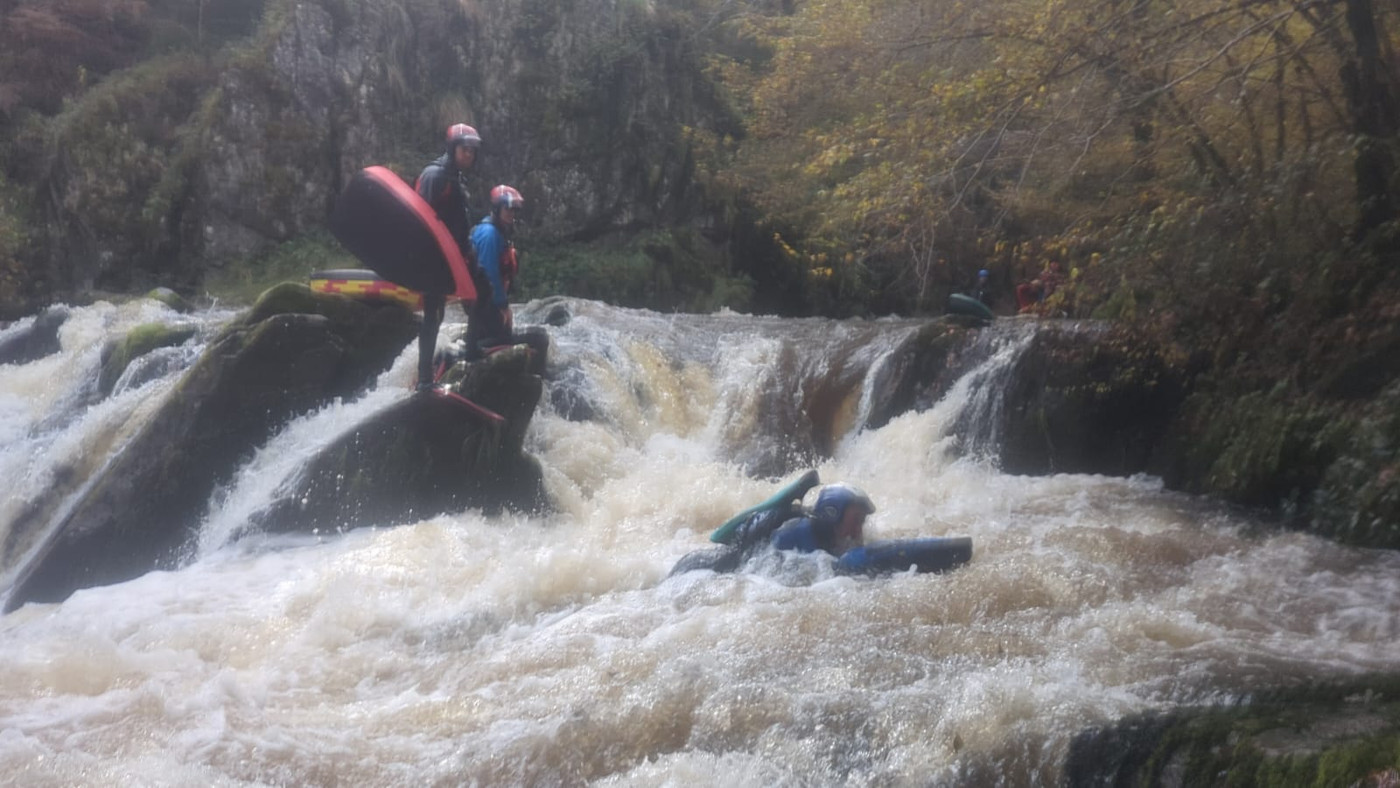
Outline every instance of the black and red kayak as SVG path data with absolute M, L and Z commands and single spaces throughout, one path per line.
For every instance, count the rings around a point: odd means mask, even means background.
M 354 255 L 383 279 L 421 293 L 445 293 L 470 303 L 476 301 L 476 289 L 458 245 L 431 207 L 416 191 L 391 170 L 381 166 L 372 166 L 357 172 L 340 196 L 330 222 L 332 233 Z

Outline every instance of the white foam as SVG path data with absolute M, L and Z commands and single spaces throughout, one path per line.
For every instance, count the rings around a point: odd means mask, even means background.
M 1258 536 L 1238 517 L 1163 489 L 1157 479 L 1084 476 L 1014 477 L 955 451 L 949 431 L 976 390 L 958 387 L 938 406 L 847 437 L 819 468 L 824 479 L 860 483 L 877 501 L 870 536 L 969 535 L 976 545 L 972 564 L 945 576 L 904 574 L 875 580 L 835 577 L 816 560 L 767 574 L 666 576 L 673 563 L 734 512 L 772 493 L 775 482 L 751 478 L 717 448 L 723 437 L 691 412 L 739 400 L 742 374 L 720 370 L 712 388 L 686 388 L 684 407 L 640 397 L 593 422 L 569 422 L 549 411 L 538 414 L 529 439 L 560 510 L 550 515 L 488 517 L 472 511 L 334 537 L 234 538 L 247 512 L 269 501 L 309 447 L 374 409 L 379 395 L 327 408 L 290 425 L 252 461 L 207 522 L 203 557 L 186 568 L 76 594 L 61 606 L 30 606 L 0 621 L 0 769 L 38 785 L 106 785 L 115 774 L 160 784 L 486 784 L 729 785 L 954 783 L 969 763 L 988 764 L 1009 783 L 1054 783 L 1070 738 L 1083 727 L 1141 710 L 1228 696 L 1271 681 L 1398 670 L 1400 560 L 1391 554 L 1350 549 L 1298 534 Z M 686 365 L 641 364 L 621 374 L 650 377 L 650 391 L 675 391 Z M 407 353 L 380 387 L 397 396 Z M 661 317 L 624 313 L 620 318 L 659 326 Z

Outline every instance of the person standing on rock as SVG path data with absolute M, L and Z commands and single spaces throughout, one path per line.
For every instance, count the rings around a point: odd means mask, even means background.
M 524 206 L 523 196 L 515 188 L 503 184 L 492 188 L 490 195 L 491 212 L 471 231 L 471 240 L 482 276 L 489 287 L 479 291 L 477 301 L 470 314 L 467 341 L 467 360 L 482 359 L 490 348 L 507 345 L 526 344 L 534 351 L 535 360 L 531 367 L 542 368 L 548 345 L 548 336 L 539 331 L 513 332 L 513 319 L 508 297 L 518 271 L 518 260 L 513 240 L 518 211 Z
M 465 175 L 474 166 L 482 139 L 473 127 L 464 123 L 458 123 L 449 127 L 446 134 L 447 151 L 425 167 L 415 183 L 416 191 L 432 208 L 457 243 L 473 277 L 480 284 L 481 277 L 472 240 L 472 224 L 469 213 Z M 431 390 L 435 382 L 434 357 L 437 335 L 443 319 L 447 293 L 425 293 L 423 297 L 423 322 L 420 330 L 417 387 L 419 391 Z M 487 294 L 480 294 L 479 300 L 489 301 Z M 468 310 L 469 321 L 475 323 Z

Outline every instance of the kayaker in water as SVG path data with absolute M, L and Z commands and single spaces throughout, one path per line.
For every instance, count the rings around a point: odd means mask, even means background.
M 875 505 L 864 492 L 850 485 L 838 483 L 826 485 L 819 494 L 812 514 L 787 520 L 772 534 L 771 543 L 776 550 L 794 550 L 802 552 L 824 551 L 838 557 L 864 542 L 863 528 L 866 518 L 875 511 Z
M 864 523 L 876 508 L 869 496 L 854 486 L 839 483 L 822 486 L 811 511 L 802 508 L 801 500 L 821 483 L 816 471 L 811 469 L 776 492 L 772 497 L 732 517 L 709 536 L 718 546 L 692 552 L 679 559 L 669 574 L 677 575 L 692 571 L 731 572 L 749 568 L 761 569 L 763 556 L 779 557 L 796 552 L 819 556 L 825 554 L 836 574 L 873 576 L 913 570 L 921 573 L 949 571 L 965 564 L 972 559 L 972 540 L 968 537 L 929 537 L 864 541 Z
M 722 547 L 697 551 L 682 558 L 672 570 L 672 574 L 699 569 L 709 569 L 720 572 L 733 571 L 749 559 L 768 549 L 808 553 L 820 551 L 837 558 L 864 543 L 863 527 L 868 515 L 875 511 L 875 505 L 863 491 L 847 484 L 835 483 L 822 488 L 811 511 L 807 512 L 797 503 L 773 507 L 755 513 L 738 526 Z

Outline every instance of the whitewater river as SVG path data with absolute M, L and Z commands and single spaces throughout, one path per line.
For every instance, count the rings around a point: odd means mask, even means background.
M 368 396 L 299 418 L 263 447 L 210 503 L 192 564 L 115 586 L 80 591 L 60 605 L 29 605 L 0 619 L 0 783 L 36 786 L 374 785 L 1053 785 L 1077 731 L 1135 712 L 1234 696 L 1280 682 L 1400 669 L 1400 557 L 1260 529 L 1247 516 L 1164 490 L 1155 478 L 1005 476 L 954 429 L 998 390 L 997 370 L 1024 348 L 1030 327 L 988 333 L 985 362 L 933 407 L 863 430 L 885 357 L 915 329 L 912 322 L 787 321 L 731 315 L 684 318 L 569 301 L 572 322 L 554 329 L 553 377 L 527 446 L 541 460 L 556 512 L 486 518 L 475 510 L 351 532 L 269 538 L 247 529 L 248 516 L 273 501 L 310 452 L 405 393 L 416 351 L 409 347 Z M 56 511 L 159 402 L 227 312 L 181 318 L 154 304 L 76 308 L 56 357 L 0 368 L 0 474 L 7 482 L 1 519 L 37 502 Z M 815 439 L 799 439 L 803 392 L 836 379 L 851 383 L 835 414 L 829 458 L 814 462 L 824 480 L 859 484 L 877 503 L 867 537 L 972 536 L 974 561 L 952 574 L 860 579 L 833 576 L 818 562 L 795 562 L 783 575 L 666 575 L 679 556 L 704 545 L 709 530 L 799 473 Z M 204 332 L 99 403 L 89 389 L 103 341 L 149 319 L 194 321 Z M 527 305 L 517 322 L 542 321 L 547 305 Z

